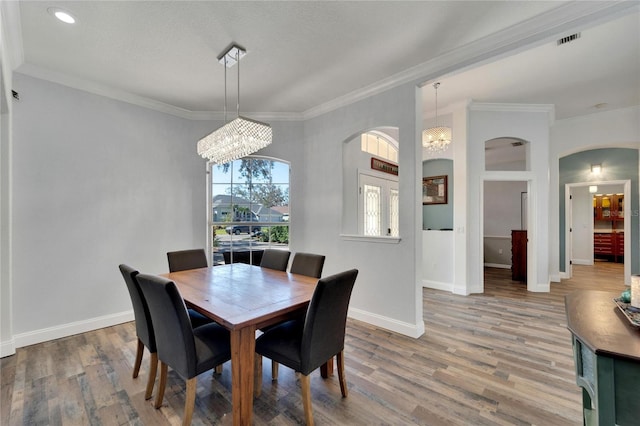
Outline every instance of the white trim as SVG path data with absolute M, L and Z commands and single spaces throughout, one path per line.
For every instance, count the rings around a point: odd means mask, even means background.
M 10 57 L 9 56 L 9 61 L 12 71 L 24 63 L 24 54 L 20 10 L 20 2 L 16 1 L 2 1 L 0 4 L 0 13 L 2 24 L 6 29 L 3 33 L 7 39 L 7 45 Z
M 424 321 L 420 321 L 416 324 L 412 324 L 362 310 L 355 308 L 348 308 L 348 317 L 368 323 L 368 324 L 408 336 L 416 339 L 423 335 L 425 331 L 424 326 Z
M 248 116 L 263 120 L 286 120 L 290 121 L 307 120 L 354 103 L 406 83 L 415 82 L 426 85 L 430 80 L 456 70 L 462 70 L 510 54 L 514 54 L 555 39 L 558 35 L 588 27 L 630 13 L 637 6 L 637 2 L 625 1 L 615 2 L 568 2 L 496 33 L 491 34 L 363 88 L 356 90 L 300 113 L 293 112 L 273 113 L 255 113 L 245 112 Z M 207 120 L 214 116 L 223 115 L 219 112 L 193 111 L 180 108 L 157 101 L 70 76 L 66 76 L 29 64 L 23 64 L 24 58 L 19 13 L 19 2 L 1 2 L 3 12 L 7 13 L 9 6 L 19 14 L 12 13 L 7 21 L 8 31 L 12 36 L 12 51 L 15 52 L 14 67 L 21 65 L 19 72 L 75 88 L 184 118 L 195 120 Z
M 424 288 L 428 288 L 432 289 L 445 291 L 450 292 L 452 292 L 453 284 L 454 283 L 449 283 L 430 280 L 423 279 L 422 282 L 422 287 Z
M 345 241 L 352 241 L 372 243 L 378 243 L 397 244 L 401 241 L 401 237 L 379 236 L 368 236 L 352 234 L 340 234 L 341 239 Z
M 560 272 L 560 276 L 564 279 L 571 279 L 571 248 L 568 242 L 571 237 L 567 223 L 570 223 L 570 213 L 567 208 L 572 188 L 594 185 L 623 185 L 624 199 L 631 200 L 631 179 L 625 180 L 597 181 L 567 183 L 564 185 L 565 189 L 565 227 L 564 231 L 565 235 L 565 272 Z M 624 205 L 624 265 L 624 283 L 630 286 L 631 276 L 631 217 L 631 202 L 625 202 Z M 591 222 L 591 228 L 590 232 L 593 233 L 593 222 Z M 579 264 L 574 260 L 573 264 Z
M 15 348 L 18 348 L 78 334 L 133 321 L 134 317 L 133 311 L 127 311 L 125 312 L 117 313 L 59 325 L 42 329 L 14 335 Z
M 488 263 L 484 263 L 484 267 L 489 267 L 505 269 L 511 269 L 512 266 L 510 264 L 506 264 Z
M 519 112 L 546 113 L 548 116 L 549 126 L 553 125 L 555 120 L 555 105 L 551 104 L 529 104 L 507 103 L 482 103 L 471 101 L 469 104 L 469 109 L 473 111 L 504 112 Z
M 0 343 L 0 358 L 6 357 L 7 356 L 14 355 L 16 351 L 15 341 L 13 338 L 7 341 L 1 342 Z
M 546 282 L 548 283 L 539 283 L 527 284 L 527 291 L 532 292 L 546 292 L 546 293 L 550 292 L 550 282 Z
M 550 280 L 551 282 L 555 282 L 560 283 L 561 281 L 561 276 L 559 275 L 553 274 L 551 275 L 550 276 Z
M 575 265 L 581 265 L 592 266 L 594 263 L 595 262 L 591 259 L 572 259 L 572 264 Z

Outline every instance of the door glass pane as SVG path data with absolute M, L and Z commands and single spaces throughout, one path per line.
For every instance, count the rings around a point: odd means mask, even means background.
M 399 196 L 398 189 L 392 188 L 390 190 L 389 201 L 390 223 L 390 235 L 395 237 L 399 236 Z
M 364 235 L 372 235 L 377 236 L 381 235 L 381 187 L 364 184 Z

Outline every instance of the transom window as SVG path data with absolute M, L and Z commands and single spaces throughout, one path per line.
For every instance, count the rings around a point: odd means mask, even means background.
M 261 157 L 247 157 L 222 165 L 209 165 L 210 186 L 211 190 L 208 199 L 209 244 L 211 252 L 212 265 L 234 262 L 259 264 L 262 252 L 266 248 L 277 248 L 288 249 L 289 241 L 289 180 L 290 168 L 288 163 L 274 159 Z
M 398 163 L 398 150 L 395 145 L 386 138 L 383 134 L 373 131 L 361 134 L 361 151 L 369 153 L 388 160 L 395 163 Z

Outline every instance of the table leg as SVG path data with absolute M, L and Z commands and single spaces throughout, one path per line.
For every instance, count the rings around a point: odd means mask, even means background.
M 233 416 L 233 426 L 247 426 L 252 424 L 253 404 L 254 370 L 255 336 L 255 326 L 250 326 L 231 331 L 232 396 Z
M 333 357 L 331 357 L 326 363 L 321 366 L 321 377 L 326 378 L 333 375 L 334 366 L 333 361 Z

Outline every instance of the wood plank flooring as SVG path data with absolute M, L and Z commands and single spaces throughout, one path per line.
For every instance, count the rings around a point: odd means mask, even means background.
M 575 383 L 570 335 L 566 328 L 563 295 L 577 289 L 603 289 L 620 292 L 624 289 L 622 264 L 598 263 L 594 266 L 574 266 L 574 279 L 552 284 L 551 293 L 527 293 L 525 285 L 510 281 L 510 270 L 488 269 L 485 275 L 485 293 L 466 297 L 429 289 L 424 289 L 424 316 L 426 332 L 420 339 L 412 339 L 353 320 L 348 321 L 345 353 L 349 398 L 341 398 L 337 374 L 326 380 L 313 372 L 311 380 L 314 415 L 317 425 L 581 425 L 581 392 Z M 144 397 L 149 356 L 146 352 L 138 379 L 131 378 L 136 346 L 134 323 L 116 326 L 18 349 L 15 355 L 1 359 L 0 425 L 176 425 L 181 423 L 185 393 L 185 383 L 170 371 L 164 405 L 157 411 Z M 278 382 L 270 382 L 270 362 L 263 362 L 264 376 L 262 395 L 254 400 L 254 421 L 256 425 L 295 425 L 304 423 L 300 386 L 293 372 L 282 366 Z M 226 363 L 222 374 L 203 373 L 199 378 L 193 425 L 228 424 L 231 407 L 230 364 Z

